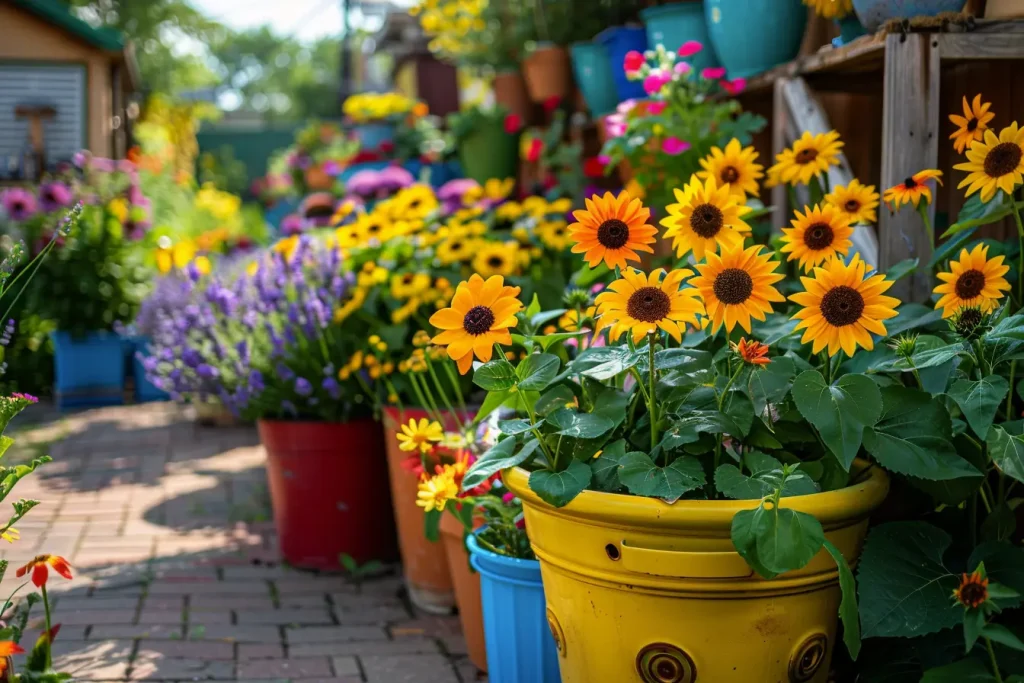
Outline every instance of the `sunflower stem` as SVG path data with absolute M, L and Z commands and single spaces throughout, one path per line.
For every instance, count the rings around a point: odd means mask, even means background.
M 929 206 L 928 202 L 922 201 L 918 203 L 916 208 L 925 226 L 925 230 L 929 240 L 931 252 L 934 253 L 935 249 L 935 236 L 928 210 Z
M 649 377 L 648 406 L 651 425 L 651 450 L 653 451 L 658 441 L 657 407 L 655 397 L 655 341 L 656 337 L 654 332 L 649 334 L 649 364 L 648 373 Z
M 1002 677 L 991 641 L 988 637 L 983 636 L 992 668 L 993 675 L 998 683 L 1002 683 L 1005 681 Z
M 789 212 L 792 212 L 798 209 L 798 204 L 795 189 L 793 185 L 787 183 L 786 186 L 788 202 L 789 202 Z
M 434 382 L 436 388 L 442 399 L 446 408 L 452 416 L 459 430 L 460 434 L 465 434 L 466 430 L 460 414 L 454 407 L 449 398 L 433 366 L 428 354 L 425 354 L 426 361 L 429 373 Z
M 1024 223 L 1021 218 L 1019 209 L 1015 207 L 1013 213 L 1017 227 L 1019 252 L 1018 257 L 1018 304 L 1024 301 Z
M 51 627 L 51 611 L 45 581 L 41 587 L 41 592 L 43 600 L 45 614 L 46 636 L 47 645 L 46 646 L 46 670 L 52 669 L 52 644 L 50 641 Z

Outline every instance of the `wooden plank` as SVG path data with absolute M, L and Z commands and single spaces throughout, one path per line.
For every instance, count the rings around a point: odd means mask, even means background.
M 894 185 L 922 169 L 936 167 L 938 160 L 938 128 L 940 76 L 940 53 L 927 34 L 887 35 L 884 75 L 881 190 Z M 913 207 L 904 206 L 896 215 L 881 206 L 879 228 L 879 268 L 883 270 L 904 259 L 917 257 L 923 265 L 930 260 L 931 250 L 922 220 Z M 930 294 L 931 285 L 928 268 L 920 268 L 919 272 L 897 283 L 891 293 L 907 301 L 926 301 Z M 928 210 L 934 222 L 934 205 Z
M 774 83 L 773 92 L 773 100 L 771 157 L 766 164 L 766 168 L 775 163 L 776 156 L 784 150 L 787 145 L 788 134 L 790 126 L 788 107 L 783 92 L 787 79 L 779 79 Z M 772 232 L 776 234 L 781 233 L 782 227 L 789 227 L 789 217 L 793 209 L 788 204 L 788 199 L 785 184 L 781 183 L 771 189 L 771 203 L 775 210 L 771 215 L 772 223 Z
M 973 60 L 996 59 L 1015 59 L 1024 58 L 1024 37 L 1020 34 L 1001 34 L 964 33 L 960 34 L 936 34 L 933 38 L 933 42 L 937 41 L 943 59 L 968 59 Z

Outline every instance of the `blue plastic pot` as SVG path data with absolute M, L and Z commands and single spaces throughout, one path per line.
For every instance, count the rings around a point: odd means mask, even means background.
M 862 24 L 867 31 L 874 33 L 886 22 L 895 18 L 911 18 L 919 16 L 935 16 L 942 13 L 951 12 L 955 13 L 961 12 L 966 4 L 966 0 L 853 0 L 854 9 Z
M 113 332 L 94 332 L 80 338 L 74 338 L 70 333 L 58 331 L 51 333 L 55 354 L 55 397 L 58 409 L 83 406 L 119 405 L 123 403 L 126 343 L 123 338 Z
M 612 74 L 619 102 L 634 98 L 642 98 L 646 95 L 641 81 L 632 81 L 627 78 L 624 67 L 624 61 L 626 54 L 632 51 L 643 53 L 647 48 L 647 35 L 645 29 L 638 27 L 611 27 L 601 32 L 594 40 L 606 46 L 610 62 Z
M 775 0 L 769 3 L 762 0 L 704 0 L 709 37 L 722 66 L 726 68 L 728 78 L 749 78 L 795 58 L 799 51 L 808 17 L 807 7 L 799 0 Z
M 704 68 L 718 66 L 719 62 L 710 40 L 702 2 L 682 2 L 678 3 L 648 8 L 639 13 L 645 24 L 648 46 L 653 49 L 661 43 L 667 50 L 676 51 L 684 43 L 691 40 L 700 42 L 704 47 L 702 51 L 686 59 L 698 72 Z M 754 24 L 743 24 L 748 28 Z
M 437 162 L 429 165 L 430 173 L 430 183 L 432 187 L 437 188 L 450 180 L 460 177 L 460 171 L 457 162 L 452 161 L 450 162 Z M 419 181 L 425 165 L 419 159 L 410 159 L 403 164 L 404 168 L 407 170 Z
M 377 150 L 383 142 L 392 142 L 394 137 L 395 127 L 393 124 L 385 122 L 374 122 L 354 125 L 352 129 L 355 136 L 360 142 L 361 149 L 365 151 L 370 151 Z
M 614 67 L 605 46 L 596 42 L 580 42 L 570 45 L 570 52 L 574 76 L 591 113 L 595 117 L 607 114 L 614 110 L 619 101 L 616 84 L 613 74 Z M 622 70 L 622 64 L 620 60 L 618 69 Z
M 489 683 L 560 683 L 558 651 L 547 622 L 546 607 L 539 562 L 505 557 L 483 549 L 477 542 L 474 534 L 467 538 L 471 565 L 480 575 Z
M 851 42 L 857 38 L 867 34 L 855 13 L 851 13 L 841 19 L 835 20 L 840 32 L 839 37 L 832 39 L 833 47 L 840 47 Z
M 151 355 L 148 350 L 149 340 L 143 337 L 132 339 L 133 348 L 132 360 L 135 400 L 140 403 L 144 402 L 165 401 L 170 399 L 169 394 L 155 386 L 148 378 L 140 356 L 147 357 Z

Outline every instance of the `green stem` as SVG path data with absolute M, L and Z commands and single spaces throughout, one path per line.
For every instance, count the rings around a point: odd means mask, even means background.
M 425 354 L 429 373 L 445 406 L 451 415 L 459 431 L 460 435 L 464 435 L 466 431 L 465 426 L 458 411 L 454 407 L 449 399 L 428 355 Z
M 989 514 L 992 512 L 992 507 L 990 503 L 983 487 L 978 492 L 980 495 L 983 504 Z
M 1010 388 L 1007 394 L 1005 413 L 1005 421 L 1011 421 L 1012 405 L 1012 401 L 1014 393 L 1014 383 L 1016 366 L 1017 360 L 1012 360 L 1009 379 L 1009 386 Z
M 990 661 L 992 668 L 992 672 L 997 682 L 998 683 L 1003 683 L 1004 680 L 1000 672 L 998 664 L 992 644 L 989 638 L 983 636 L 988 654 L 989 654 Z
M 47 643 L 46 650 L 46 670 L 52 669 L 52 643 L 50 642 L 51 624 L 51 612 L 45 583 L 41 586 L 41 591 L 44 604 L 46 632 Z
M 931 223 L 928 210 L 929 206 L 927 202 L 921 201 L 917 207 L 918 212 L 924 222 L 925 228 L 929 241 L 931 252 L 934 253 L 935 249 L 935 237 L 934 230 Z
M 463 395 L 458 377 L 455 374 L 450 361 L 447 360 L 442 364 L 455 392 L 456 398 L 467 420 L 468 420 L 468 409 Z
M 658 442 L 658 419 L 655 392 L 655 334 L 651 333 L 648 338 L 649 344 L 649 366 L 648 370 L 649 380 L 648 403 L 649 415 L 651 426 L 651 450 L 653 451 Z
M 1019 209 L 1015 209 L 1013 213 L 1017 227 L 1019 252 L 1018 259 L 1018 304 L 1024 301 L 1024 223 L 1021 218 Z

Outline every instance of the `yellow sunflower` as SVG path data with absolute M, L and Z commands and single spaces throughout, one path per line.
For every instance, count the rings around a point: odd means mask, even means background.
M 936 275 L 943 282 L 932 291 L 941 296 L 935 305 L 936 309 L 943 309 L 943 318 L 951 318 L 959 309 L 971 307 L 979 308 L 984 314 L 990 312 L 998 305 L 998 301 L 1012 288 L 1004 276 L 1009 270 L 1002 255 L 988 259 L 988 245 L 979 244 L 971 251 L 964 249 L 960 252 L 959 259 L 950 262 L 950 272 L 941 272 Z
M 975 142 L 983 139 L 985 131 L 989 129 L 988 124 L 996 115 L 989 111 L 992 103 L 982 102 L 982 94 L 977 94 L 974 98 L 972 103 L 969 103 L 967 97 L 963 96 L 963 107 L 964 115 L 960 116 L 956 114 L 949 115 L 949 120 L 958 127 L 948 138 L 954 140 L 954 147 L 957 153 L 962 153 Z
M 711 321 L 713 334 L 717 334 L 723 323 L 729 333 L 738 323 L 747 333 L 751 331 L 751 317 L 764 322 L 767 313 L 773 312 L 771 302 L 785 302 L 784 298 L 772 284 L 784 279 L 784 275 L 775 273 L 780 262 L 771 260 L 771 252 L 763 252 L 762 245 L 755 245 L 748 248 L 723 248 L 720 255 L 712 253 L 706 254 L 706 262 L 697 265 L 698 274 L 689 283 L 699 291 L 704 302 L 707 316 Z
M 390 292 L 392 297 L 396 299 L 403 300 L 422 294 L 431 287 L 432 281 L 430 274 L 429 273 L 407 273 L 392 276 L 390 283 Z
M 553 221 L 546 221 L 539 224 L 536 229 L 536 233 L 542 243 L 550 249 L 557 251 L 563 251 L 573 243 L 572 237 L 569 233 L 566 221 L 555 220 Z
M 851 225 L 862 223 L 874 224 L 877 220 L 876 209 L 879 205 L 879 195 L 875 190 L 875 186 L 861 184 L 857 179 L 853 179 L 847 186 L 836 186 L 831 193 L 825 196 L 824 201 L 835 208 Z
M 470 279 L 458 285 L 450 307 L 439 310 L 430 317 L 430 324 L 443 331 L 432 338 L 432 343 L 445 346 L 448 356 L 457 362 L 460 373 L 465 374 L 471 369 L 474 353 L 479 360 L 486 362 L 491 360 L 494 344 L 512 344 L 510 330 L 517 325 L 516 313 L 523 307 L 517 298 L 520 292 L 520 287 L 506 287 L 502 276 L 496 275 L 486 279 L 475 273 Z
M 597 296 L 596 301 L 601 328 L 610 328 L 610 339 L 615 342 L 625 331 L 630 333 L 634 343 L 638 343 L 648 334 L 662 329 L 680 343 L 684 328 L 679 323 L 688 323 L 696 327 L 699 323 L 697 316 L 704 313 L 698 290 L 691 287 L 680 289 L 680 284 L 694 273 L 687 269 L 675 269 L 666 274 L 664 269 L 657 269 L 648 275 L 634 269 L 624 269 L 621 278 L 611 283 L 607 289 Z
M 382 243 L 390 239 L 391 220 L 381 211 L 359 215 L 352 227 L 352 233 L 356 242 L 356 246 L 364 246 L 373 241 Z
M 473 257 L 472 266 L 475 271 L 485 278 L 494 275 L 507 276 L 516 273 L 521 263 L 520 251 L 517 242 L 512 241 L 508 242 L 482 242 L 477 245 L 476 252 Z
M 712 176 L 703 183 L 694 177 L 683 190 L 675 189 L 674 193 L 678 203 L 667 205 L 668 216 L 660 221 L 666 227 L 665 238 L 672 238 L 672 245 L 680 259 L 692 250 L 695 259 L 702 260 L 707 252 L 715 253 L 720 246 L 733 248 L 740 247 L 752 229 L 741 217 L 750 210 L 737 201 L 737 196 L 730 193 L 729 186 L 719 186 Z
M 443 265 L 448 265 L 459 262 L 467 262 L 473 258 L 477 240 L 463 235 L 453 235 L 439 243 L 435 252 L 438 259 Z
M 742 147 L 738 139 L 733 138 L 725 147 L 724 151 L 716 146 L 712 148 L 708 156 L 700 160 L 703 170 L 697 172 L 697 176 L 703 180 L 713 176 L 720 185 L 729 185 L 730 192 L 738 197 L 741 202 L 745 200 L 746 195 L 759 196 L 758 179 L 763 177 L 763 166 L 754 162 L 759 155 L 752 146 Z
M 585 259 L 592 268 L 602 261 L 610 268 L 625 268 L 628 261 L 640 261 L 637 251 L 654 252 L 650 245 L 654 243 L 657 228 L 647 223 L 650 218 L 650 210 L 644 207 L 641 201 L 630 196 L 625 190 L 615 197 L 609 192 L 601 197 L 595 196 L 585 200 L 586 209 L 574 211 L 573 216 L 577 222 L 569 226 L 570 235 L 576 243 L 570 250 L 574 253 L 583 253 Z
M 927 184 L 928 180 L 934 179 L 938 184 L 942 184 L 941 178 L 942 172 L 936 169 L 924 169 L 906 179 L 902 182 L 886 190 L 883 194 L 883 200 L 890 204 L 893 211 L 897 211 L 902 204 L 912 204 L 916 209 L 923 197 L 927 206 L 932 200 L 931 190 Z
M 409 424 L 401 424 L 401 432 L 396 437 L 399 443 L 399 448 L 404 451 L 418 451 L 424 454 L 433 448 L 432 444 L 441 441 L 444 435 L 443 428 L 439 422 L 422 418 L 418 421 L 410 418 Z
M 422 184 L 415 184 L 400 190 L 390 201 L 390 210 L 392 218 L 408 220 L 421 219 L 425 218 L 439 209 L 439 203 L 432 188 L 428 185 Z
M 803 0 L 803 4 L 813 8 L 816 14 L 826 19 L 841 19 L 853 11 L 852 0 Z
M 510 196 L 515 186 L 515 178 L 509 178 L 502 180 L 496 178 L 492 178 L 487 180 L 484 184 L 469 189 L 463 196 L 463 205 L 470 206 L 485 201 L 489 203 L 495 204 L 504 200 Z
M 524 212 L 523 206 L 517 202 L 513 201 L 508 201 L 497 207 L 494 212 L 494 216 L 497 221 L 511 223 L 521 218 Z
M 839 138 L 838 132 L 834 131 L 815 135 L 807 131 L 789 148 L 776 156 L 776 163 L 768 171 L 770 177 L 777 172 L 779 181 L 794 184 L 808 185 L 812 178 L 827 171 L 829 167 L 838 165 L 840 151 L 844 144 Z
M 850 238 L 853 231 L 844 215 L 832 205 L 827 204 L 822 207 L 805 207 L 805 214 L 795 211 L 796 218 L 791 220 L 792 228 L 783 228 L 782 247 L 780 251 L 789 254 L 787 261 L 799 260 L 799 266 L 809 273 L 813 267 L 838 255 L 845 256 L 853 244 Z
M 896 316 L 899 300 L 883 294 L 894 284 L 881 274 L 865 277 L 868 268 L 857 253 L 848 265 L 838 258 L 830 260 L 822 267 L 815 268 L 813 277 L 800 277 L 806 291 L 789 296 L 790 300 L 803 307 L 792 318 L 800 321 L 794 329 L 805 330 L 800 343 L 813 343 L 812 352 L 817 353 L 826 348 L 830 357 L 842 350 L 851 358 L 859 346 L 869 350 L 873 349 L 872 333 L 885 337 L 888 333 L 882 321 Z
M 967 171 L 968 175 L 958 186 L 958 188 L 968 187 L 966 197 L 980 190 L 982 202 L 988 202 L 999 188 L 1010 195 L 1017 186 L 1021 185 L 1024 175 L 1024 129 L 1019 129 L 1016 121 L 1001 131 L 998 137 L 990 130 L 985 130 L 983 141 L 973 143 L 966 151 L 968 162 L 955 165 L 955 169 Z

